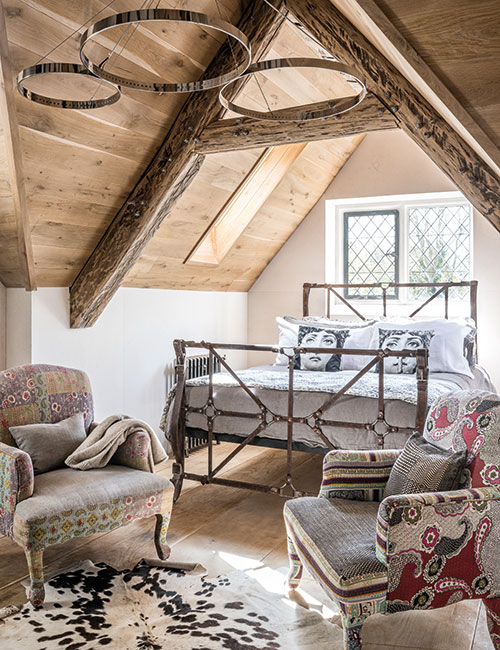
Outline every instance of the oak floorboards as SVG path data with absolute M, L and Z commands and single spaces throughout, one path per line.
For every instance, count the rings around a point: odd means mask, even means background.
M 273 495 L 213 485 L 202 486 L 192 481 L 186 481 L 180 498 L 174 507 L 169 536 L 173 561 L 194 561 L 203 563 L 211 576 L 232 571 L 254 569 L 252 575 L 266 586 L 280 589 L 286 572 L 287 560 L 284 526 L 282 516 L 283 498 Z M 363 650 L 492 650 L 483 608 L 478 601 L 468 601 L 438 610 L 399 613 L 391 616 L 374 616 L 365 625 Z M 152 519 L 138 521 L 112 532 L 73 540 L 46 550 L 44 562 L 46 577 L 76 566 L 83 559 L 106 562 L 118 568 L 132 567 L 141 557 L 155 557 Z M 235 457 L 222 472 L 223 476 L 277 485 L 281 484 L 286 473 L 286 452 L 249 446 Z M 0 536 L 0 607 L 25 601 L 25 591 L 21 583 L 28 577 L 23 551 L 9 539 Z M 295 485 L 301 490 L 314 491 L 319 487 L 322 457 L 315 454 L 296 453 L 294 460 Z M 338 618 L 336 607 L 310 577 L 302 580 L 302 591 L 312 607 L 322 612 L 325 616 Z M 186 460 L 189 472 L 205 473 L 206 451 L 196 451 Z M 214 447 L 214 464 L 222 459 L 232 446 L 226 443 Z M 171 473 L 171 460 L 160 465 L 159 472 L 169 477 Z M 340 650 L 341 630 L 332 637 L 332 650 Z

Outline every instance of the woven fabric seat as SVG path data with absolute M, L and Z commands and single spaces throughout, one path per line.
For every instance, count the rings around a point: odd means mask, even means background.
M 309 569 L 319 577 L 324 588 L 330 596 L 349 600 L 377 593 L 384 593 L 387 587 L 387 569 L 376 557 L 375 529 L 377 521 L 378 503 L 343 499 L 328 500 L 323 498 L 307 497 L 290 501 L 285 505 L 284 514 L 290 534 L 302 557 L 306 559 Z
M 71 469 L 60 469 L 35 476 L 33 495 L 18 504 L 14 514 L 14 540 L 19 544 L 32 550 L 40 550 L 51 544 L 62 542 L 76 536 L 86 536 L 118 527 L 139 516 L 144 517 L 163 511 L 167 504 L 161 502 L 168 498 L 174 487 L 168 479 L 159 475 L 135 470 L 127 467 L 109 465 L 103 468 L 91 470 L 91 481 L 88 472 Z

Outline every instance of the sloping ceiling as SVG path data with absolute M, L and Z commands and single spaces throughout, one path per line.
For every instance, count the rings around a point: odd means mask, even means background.
M 15 92 L 32 235 L 37 286 L 70 286 L 161 143 L 185 99 L 185 95 L 163 95 L 127 90 L 116 105 L 90 111 L 72 111 L 45 107 L 25 100 Z M 330 142 L 310 143 L 218 269 L 182 264 L 183 259 L 259 155 L 260 149 L 206 157 L 202 170 L 127 277 L 126 285 L 144 287 L 247 290 L 315 203 L 360 141 L 360 136 Z M 64 0 L 3 0 L 12 70 L 17 71 L 32 64 L 69 35 L 67 42 L 50 55 L 47 60 L 77 61 L 79 37 L 70 33 L 108 3 L 102 2 L 68 2 Z M 194 27 L 168 26 L 168 46 L 159 29 L 137 29 L 112 71 L 152 79 L 164 69 L 173 80 L 198 77 L 216 53 L 221 41 L 214 38 L 215 31 Z M 306 103 L 334 96 L 342 89 L 352 95 L 352 88 L 332 75 L 282 74 L 278 72 L 271 77 L 262 77 L 262 87 L 272 107 Z M 268 56 L 317 56 L 298 30 L 287 23 L 281 29 Z M 232 0 L 195 0 L 187 4 L 197 10 L 217 15 L 219 5 L 225 18 L 237 23 L 240 4 Z M 0 279 L 9 286 L 22 286 L 22 278 L 14 254 L 0 266 Z M 248 84 L 240 98 L 248 107 L 266 109 L 262 95 L 255 81 Z M 7 190 L 3 190 L 1 212 L 3 237 L 15 235 L 2 222 L 13 219 Z M 117 0 L 99 17 L 135 7 L 134 2 Z M 43 92 L 67 91 L 45 76 Z M 178 6 L 186 4 L 163 2 L 161 6 Z
M 19 126 L 37 286 L 68 286 L 73 282 L 160 145 L 186 98 L 182 95 L 156 95 L 128 90 L 116 105 L 91 111 L 68 111 L 40 106 L 14 95 Z M 208 155 L 199 172 L 125 278 L 126 286 L 190 289 L 247 290 L 313 206 L 362 139 L 361 135 L 308 144 L 217 268 L 183 262 L 193 246 L 252 167 L 262 149 Z M 500 162 L 500 83 L 498 61 L 500 53 L 500 6 L 497 0 L 421 0 L 417 4 L 395 0 L 331 0 L 386 57 L 385 44 L 368 25 L 362 11 L 380 10 L 396 31 L 399 51 L 408 54 L 408 45 L 446 90 L 450 91 L 478 127 L 479 139 L 495 162 Z M 79 36 L 71 33 L 108 3 L 104 0 L 1 0 L 5 12 L 11 68 L 15 72 L 34 63 L 64 39 L 69 39 L 46 59 L 78 62 Z M 222 39 L 209 29 L 169 25 L 167 38 L 161 27 L 135 30 L 113 71 L 151 80 L 164 71 L 171 81 L 199 76 L 217 52 Z M 261 80 L 261 87 L 271 108 L 307 103 L 354 91 L 334 75 L 277 71 Z M 0 134 L 0 279 L 8 286 L 24 285 L 17 252 L 15 216 Z M 284 22 L 265 58 L 321 55 L 319 48 L 294 25 Z M 236 0 L 162 0 L 161 6 L 193 9 L 222 17 L 236 23 L 240 17 L 242 3 Z M 252 79 L 237 98 L 251 108 L 265 109 L 265 102 L 260 89 Z M 138 4 L 127 0 L 117 0 L 99 17 L 132 8 Z M 60 91 L 58 84 L 44 79 L 44 92 Z M 103 41 L 95 59 L 105 55 L 107 42 Z

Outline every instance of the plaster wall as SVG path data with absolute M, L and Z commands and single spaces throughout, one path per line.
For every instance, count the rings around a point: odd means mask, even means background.
M 13 346 L 9 356 L 9 366 L 18 365 L 12 361 L 24 363 L 46 363 L 79 368 L 87 371 L 92 384 L 98 421 L 113 413 L 123 413 L 145 420 L 157 430 L 169 386 L 172 382 L 174 354 L 172 344 L 175 338 L 229 342 L 246 342 L 247 326 L 247 293 L 239 293 L 174 291 L 126 288 L 119 289 L 95 325 L 85 329 L 69 329 L 69 291 L 65 288 L 42 288 L 30 294 L 20 290 L 12 290 L 11 309 L 17 308 L 27 298 L 31 311 L 30 319 L 29 346 L 23 346 L 12 330 L 9 342 Z M 235 353 L 232 359 L 236 367 L 245 367 L 247 357 Z M 29 347 L 30 357 L 21 359 L 21 352 L 27 353 Z M 14 311 L 8 318 L 14 320 Z
M 326 200 L 392 195 L 457 191 L 454 185 L 402 130 L 367 135 L 309 214 L 256 281 L 248 295 L 248 340 L 252 343 L 277 343 L 278 333 L 275 317 L 287 314 L 298 316 L 302 314 L 302 282 L 326 282 L 325 245 L 325 204 Z M 478 315 L 479 361 L 485 366 L 500 390 L 500 335 L 497 325 L 500 320 L 500 286 L 498 279 L 500 272 L 500 235 L 486 219 L 474 210 L 473 231 L 473 279 L 479 280 Z M 318 291 L 317 301 L 312 303 L 311 314 L 325 313 Z M 251 363 L 266 362 L 265 358 L 254 355 Z
M 0 370 L 6 369 L 6 341 L 7 337 L 6 328 L 7 323 L 6 322 L 7 304 L 6 306 L 7 296 L 6 289 L 0 281 Z

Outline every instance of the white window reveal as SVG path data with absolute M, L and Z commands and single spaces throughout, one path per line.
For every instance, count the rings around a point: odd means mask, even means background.
M 377 197 L 326 202 L 326 254 L 327 282 L 342 284 L 401 283 L 430 283 L 467 281 L 471 279 L 472 255 L 472 207 L 460 193 L 448 193 Z M 431 288 L 412 288 L 399 290 L 395 288 L 387 291 L 387 298 L 406 300 L 422 300 L 436 291 Z M 360 287 L 344 289 L 344 296 L 361 300 L 381 298 L 380 291 Z M 450 294 L 451 299 L 462 299 L 469 295 L 466 289 L 454 289 Z

